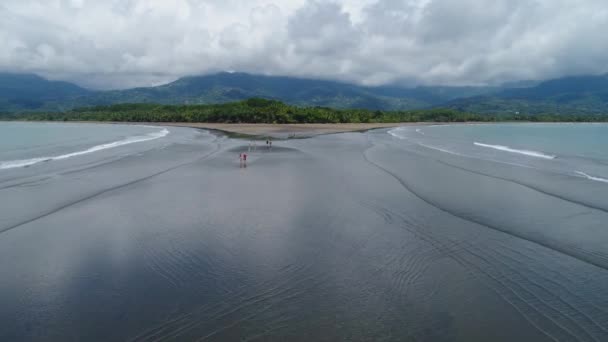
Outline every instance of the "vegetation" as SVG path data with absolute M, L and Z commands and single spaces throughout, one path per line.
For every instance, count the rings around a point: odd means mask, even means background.
M 232 120 L 238 122 L 280 121 L 297 122 L 338 122 L 393 121 L 411 121 L 417 117 L 429 115 L 439 117 L 446 115 L 459 119 L 463 116 L 462 112 L 492 116 L 477 119 L 484 121 L 509 119 L 518 120 L 521 114 L 529 117 L 530 121 L 546 120 L 557 121 L 584 121 L 608 114 L 608 75 L 568 77 L 540 82 L 518 82 L 496 87 L 459 87 L 429 86 L 412 88 L 396 85 L 369 87 L 332 81 L 257 75 L 241 73 L 221 73 L 203 76 L 185 77 L 164 85 L 152 87 L 105 91 L 88 90 L 66 82 L 50 81 L 34 75 L 9 74 L 0 72 L 0 112 L 13 113 L 35 112 L 46 113 L 70 111 L 71 116 L 84 115 L 83 111 L 73 109 L 88 107 L 88 116 L 99 115 L 91 112 L 110 111 L 123 113 L 120 121 L 136 116 L 155 114 L 158 121 L 208 121 L 223 122 Z M 278 117 L 268 117 L 267 112 L 244 105 L 234 105 L 234 101 L 243 101 L 250 98 L 262 98 L 280 101 L 295 107 L 281 107 L 279 111 L 271 112 Z M 123 106 L 90 108 L 94 106 L 109 106 L 117 104 L 128 104 Z M 326 107 L 350 111 L 332 111 L 318 107 Z M 381 117 L 373 116 L 376 110 L 382 111 Z M 449 109 L 456 113 L 447 115 L 445 109 Z M 228 104 L 225 106 L 207 106 L 212 104 Z M 441 109 L 419 110 L 430 108 L 445 108 Z M 542 120 L 531 116 L 543 116 Z M 142 104 L 135 107 L 129 103 Z M 214 110 L 223 112 L 214 114 Z
M 579 117 L 603 115 L 608 114 L 608 75 L 586 76 L 568 77 L 541 82 L 534 87 L 505 89 L 494 94 L 456 99 L 442 105 L 457 110 L 477 113 L 498 114 L 523 113 L 529 115 L 546 115 L 547 113 L 564 115 L 569 116 L 576 113 Z
M 13 112 L 42 112 L 71 110 L 75 108 L 126 103 L 148 103 L 174 105 L 195 105 L 227 103 L 257 97 L 279 100 L 295 106 L 319 106 L 344 109 L 361 108 L 373 110 L 405 110 L 431 107 L 459 98 L 488 94 L 499 90 L 491 87 L 420 87 L 414 88 L 394 86 L 369 87 L 326 80 L 319 80 L 288 77 L 254 75 L 243 73 L 220 73 L 202 76 L 185 77 L 164 85 L 150 87 L 103 91 L 87 90 L 65 82 L 53 82 L 34 75 L 24 75 L 6 74 L 0 72 L 0 111 Z
M 388 111 L 357 109 L 348 110 L 323 107 L 300 107 L 285 104 L 279 101 L 256 98 L 252 98 L 247 100 L 229 103 L 208 105 L 170 105 L 148 104 L 121 104 L 106 106 L 100 106 L 77 109 L 65 112 L 55 112 L 15 114 L 0 114 L 0 119 L 10 120 L 83 121 L 146 122 L 201 122 L 224 123 L 378 123 L 401 122 L 474 122 L 512 121 L 553 122 L 567 122 L 608 121 L 608 115 L 571 115 L 549 114 L 526 115 L 516 114 L 493 114 L 489 115 L 469 113 L 456 110 L 439 108 L 422 110 L 396 111 Z

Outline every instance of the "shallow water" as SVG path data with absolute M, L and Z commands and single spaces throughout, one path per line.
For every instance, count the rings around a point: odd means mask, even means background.
M 163 138 L 122 146 L 69 159 L 0 171 L 0 303 L 0 340 L 139 340 L 248 340 L 543 341 L 602 341 L 608 339 L 608 278 L 605 198 L 608 186 L 573 174 L 555 150 L 537 150 L 558 155 L 554 160 L 489 149 L 477 155 L 466 134 L 456 139 L 419 140 L 434 126 L 389 133 L 385 130 L 324 136 L 305 140 L 276 141 L 273 151 L 262 149 L 250 155 L 247 168 L 239 168 L 238 153 L 247 148 L 247 142 L 219 137 L 201 131 L 174 128 Z M 446 153 L 421 144 L 452 151 Z M 487 144 L 506 144 L 498 139 Z
M 0 124 L 0 170 L 27 167 L 39 163 L 67 159 L 122 146 L 161 138 L 170 133 L 167 129 L 138 125 L 122 125 L 41 123 L 5 122 Z

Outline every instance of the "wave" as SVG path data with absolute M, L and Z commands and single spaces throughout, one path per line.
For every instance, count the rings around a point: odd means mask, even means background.
M 7 169 L 25 167 L 44 162 L 62 160 L 95 152 L 135 143 L 148 141 L 158 139 L 164 137 L 170 133 L 167 129 L 163 129 L 163 130 L 142 136 L 135 136 L 109 143 L 98 145 L 85 150 L 70 153 L 56 156 L 46 157 L 40 157 L 29 159 L 0 162 L 0 170 Z
M 534 157 L 546 159 L 555 159 L 557 156 L 547 154 L 540 152 L 528 150 L 522 150 L 511 148 L 507 146 L 499 145 L 493 145 L 476 142 L 474 142 L 474 145 L 498 150 L 506 152 L 515 153 L 529 156 Z
M 466 155 L 445 149 L 433 146 L 428 145 L 421 143 L 417 143 L 418 145 L 426 148 L 435 150 L 446 153 L 459 156 L 467 157 Z
M 398 134 L 396 133 L 403 130 L 403 129 L 399 127 L 388 131 L 388 133 L 394 137 L 395 137 L 402 140 L 406 139 L 405 137 Z
M 603 178 L 589 175 L 583 172 L 579 171 L 575 171 L 575 173 L 584 177 L 590 180 L 606 183 L 608 183 L 608 179 Z

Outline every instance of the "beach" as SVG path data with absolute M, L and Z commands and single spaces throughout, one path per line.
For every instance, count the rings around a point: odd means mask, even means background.
M 149 139 L 77 157 L 0 171 L 0 322 L 0 341 L 161 341 L 166 340 L 245 341 L 602 341 L 608 339 L 608 236 L 601 229 L 608 220 L 607 188 L 582 177 L 569 179 L 557 170 L 541 171 L 548 158 L 537 158 L 521 168 L 511 165 L 520 162 L 513 153 L 496 162 L 496 154 L 509 152 L 488 149 L 488 159 L 471 159 L 432 141 L 407 140 L 412 136 L 432 135 L 413 126 L 402 137 L 384 125 L 334 126 L 218 125 L 206 124 L 199 127 L 236 133 L 281 138 L 314 136 L 307 139 L 275 140 L 271 149 L 258 140 L 255 151 L 249 150 L 252 139 L 238 139 L 200 129 L 165 125 L 169 133 L 161 137 L 144 132 Z M 248 153 L 247 168 L 239 167 L 239 153 Z
M 172 123 L 171 126 L 186 127 L 192 127 L 206 129 L 217 130 L 230 133 L 263 137 L 286 138 L 304 138 L 318 135 L 370 130 L 372 129 L 398 127 L 406 124 L 400 123 L 356 123 L 334 124 L 245 124 L 205 123 Z
M 352 132 L 360 132 L 373 129 L 388 128 L 410 125 L 425 125 L 425 123 L 324 123 L 277 124 L 251 123 L 208 123 L 186 122 L 138 122 L 134 123 L 122 122 L 74 121 L 74 123 L 89 124 L 143 125 L 165 127 L 186 127 L 210 130 L 224 133 L 229 135 L 246 139 L 261 139 L 270 137 L 280 139 L 307 138 L 319 135 Z M 55 121 L 47 121 L 51 124 Z

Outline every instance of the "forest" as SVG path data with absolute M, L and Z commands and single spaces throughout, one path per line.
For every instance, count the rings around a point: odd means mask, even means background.
M 550 122 L 608 122 L 608 116 L 587 114 L 563 114 L 543 113 L 531 115 L 511 114 L 480 114 L 442 108 L 395 111 L 389 111 L 358 109 L 339 109 L 324 107 L 303 107 L 288 105 L 280 101 L 257 98 L 251 98 L 243 101 L 219 104 L 197 105 L 126 104 L 121 104 L 81 108 L 63 112 L 39 112 L 14 114 L 8 113 L 0 114 L 0 119 L 7 120 L 56 121 L 100 121 L 123 122 L 198 122 L 221 123 L 275 123 L 279 124 L 292 123 L 383 123 L 406 122 L 488 122 L 511 121 Z

